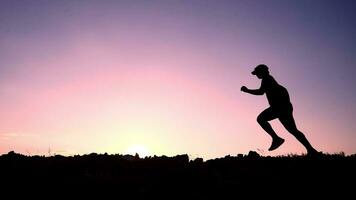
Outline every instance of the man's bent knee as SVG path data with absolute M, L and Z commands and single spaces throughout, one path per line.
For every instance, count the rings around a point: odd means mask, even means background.
M 262 115 L 258 115 L 257 120 L 258 123 L 261 124 L 265 124 L 267 121 Z

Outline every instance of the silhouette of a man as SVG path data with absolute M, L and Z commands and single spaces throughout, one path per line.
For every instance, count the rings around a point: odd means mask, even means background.
M 303 144 L 306 149 L 307 149 L 308 155 L 314 155 L 318 153 L 312 146 L 306 138 L 302 132 L 297 129 L 293 115 L 293 109 L 287 89 L 280 85 L 278 83 L 269 73 L 268 66 L 261 64 L 256 66 L 252 74 L 257 76 L 260 79 L 262 79 L 261 86 L 259 89 L 249 89 L 244 86 L 241 87 L 241 91 L 251 94 L 256 95 L 261 95 L 266 94 L 267 99 L 269 103 L 270 107 L 266 109 L 257 117 L 257 121 L 260 125 L 272 138 L 272 143 L 269 149 L 271 151 L 276 149 L 284 143 L 284 139 L 280 138 L 272 128 L 268 121 L 278 118 L 283 125 L 291 134 L 295 136 L 298 141 Z

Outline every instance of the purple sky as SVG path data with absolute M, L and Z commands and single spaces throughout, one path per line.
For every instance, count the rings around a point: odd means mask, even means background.
M 52 152 L 68 155 L 95 152 L 123 153 L 139 145 L 151 154 L 161 154 L 172 155 L 180 153 L 209 158 L 257 150 L 266 155 L 274 155 L 290 153 L 304 153 L 304 149 L 293 137 L 284 130 L 277 120 L 271 123 L 287 142 L 279 149 L 272 153 L 266 152 L 271 140 L 256 123 L 256 116 L 268 106 L 265 97 L 252 96 L 239 92 L 242 85 L 257 89 L 261 82 L 249 73 L 257 64 L 264 63 L 268 65 L 273 76 L 289 90 L 294 107 L 297 124 L 315 146 L 322 151 L 356 153 L 356 108 L 355 76 L 356 68 L 356 3 L 352 1 L 284 1 L 64 1 L 0 1 L 0 154 L 13 150 L 28 154 L 46 154 L 50 148 Z

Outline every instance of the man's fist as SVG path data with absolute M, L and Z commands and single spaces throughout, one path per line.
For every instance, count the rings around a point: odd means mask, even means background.
M 246 86 L 242 86 L 241 89 L 241 91 L 246 92 L 248 91 L 246 90 L 248 90 Z

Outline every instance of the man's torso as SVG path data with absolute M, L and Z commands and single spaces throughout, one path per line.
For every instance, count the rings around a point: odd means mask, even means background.
M 263 89 L 266 94 L 266 96 L 271 107 L 274 108 L 284 108 L 289 107 L 291 106 L 290 99 L 287 89 L 280 85 L 278 83 L 271 75 L 268 76 L 262 79 L 261 88 L 262 89 Z

